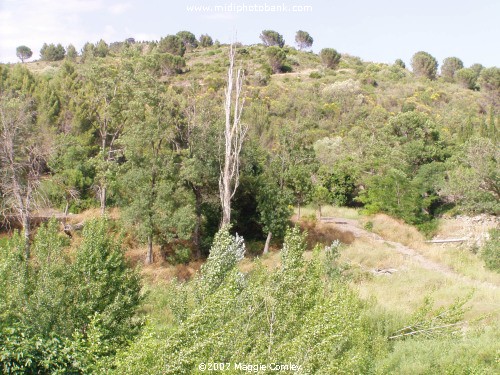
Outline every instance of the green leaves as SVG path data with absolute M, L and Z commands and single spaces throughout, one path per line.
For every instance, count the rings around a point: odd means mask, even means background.
M 182 317 L 167 331 L 155 331 L 149 329 L 125 352 L 119 354 L 116 372 L 122 374 L 146 373 L 187 374 L 196 372 L 199 364 L 209 362 L 231 362 L 231 371 L 236 363 L 293 363 L 301 366 L 302 373 L 369 373 L 373 367 L 375 354 L 370 350 L 373 338 L 363 328 L 362 314 L 363 306 L 355 293 L 351 292 L 345 283 L 338 282 L 337 276 L 328 277 L 317 252 L 309 262 L 302 259 L 302 254 L 305 248 L 304 235 L 296 228 L 288 231 L 283 248 L 283 268 L 267 269 L 257 261 L 250 273 L 243 275 L 232 265 L 221 262 L 219 255 L 224 254 L 235 262 L 240 256 L 242 247 L 235 251 L 238 239 L 230 235 L 223 227 L 216 237 L 206 269 L 202 270 L 201 279 L 196 279 L 175 287 L 170 310 Z M 202 288 L 208 280 L 207 275 L 223 275 L 207 294 Z M 186 313 L 179 305 L 190 306 L 190 313 Z M 204 294 L 204 298 L 196 299 L 199 294 Z
M 291 205 L 293 201 L 291 194 L 288 190 L 280 188 L 271 178 L 267 178 L 263 176 L 260 180 L 258 193 L 257 197 L 260 222 L 263 226 L 264 232 L 271 232 L 273 236 L 280 238 L 284 235 L 289 219 L 292 213 Z
M 167 53 L 178 56 L 182 57 L 185 53 L 186 47 L 183 41 L 179 36 L 175 35 L 169 35 L 160 39 L 158 46 L 158 51 L 162 53 Z
M 444 58 L 443 64 L 441 67 L 441 74 L 444 78 L 448 80 L 453 81 L 455 73 L 459 70 L 463 68 L 464 68 L 463 62 L 458 58 L 456 57 L 449 57 L 445 59 Z
M 66 52 L 64 48 L 60 43 L 56 45 L 52 43 L 50 44 L 44 43 L 40 51 L 40 55 L 42 60 L 49 61 L 56 61 L 64 59 L 65 54 Z
M 131 319 L 140 300 L 140 280 L 138 274 L 129 269 L 120 246 L 108 233 L 108 224 L 103 220 L 96 220 L 86 223 L 83 233 L 84 239 L 77 252 L 73 270 L 74 281 L 79 280 L 83 284 L 72 293 L 73 302 L 78 306 L 73 313 L 73 323 L 83 330 L 85 323 L 89 317 L 96 313 L 101 314 L 102 326 L 104 333 L 104 339 L 113 339 L 119 342 L 133 333 L 137 326 Z
M 40 227 L 33 242 L 31 259 L 25 259 L 22 255 L 22 241 L 18 235 L 0 249 L 0 270 L 5 271 L 0 274 L 0 342 L 1 370 L 12 373 L 41 372 L 55 373 L 68 369 L 72 371 L 85 373 L 94 372 L 98 362 L 104 357 L 111 355 L 137 332 L 141 322 L 135 316 L 137 307 L 141 300 L 139 275 L 128 267 L 120 248 L 110 235 L 108 224 L 103 220 L 86 222 L 82 242 L 74 254 L 68 255 L 67 240 L 58 230 L 58 222 L 52 221 L 46 226 Z
M 141 242 L 165 244 L 175 240 L 186 240 L 190 238 L 194 227 L 194 216 L 193 197 L 183 185 L 181 170 L 182 164 L 182 156 L 171 148 L 179 132 L 185 125 L 185 120 L 181 111 L 184 105 L 181 97 L 157 83 L 151 71 L 143 71 L 133 81 L 134 93 L 129 103 L 125 129 L 120 143 L 123 148 L 126 161 L 120 168 L 119 184 L 120 188 L 120 195 L 124 208 L 124 222 Z
M 421 77 L 425 77 L 433 80 L 436 76 L 438 64 L 437 60 L 432 56 L 428 53 L 423 51 L 419 51 L 413 55 L 411 62 L 412 67 L 413 71 L 417 76 Z
M 379 212 L 385 212 L 391 215 L 402 218 L 406 221 L 415 222 L 421 213 L 420 196 L 419 192 L 404 172 L 393 168 L 388 171 L 384 176 L 375 176 L 368 180 L 367 190 L 361 194 L 359 200 L 364 203 L 366 212 L 371 214 Z
M 484 245 L 481 250 L 481 257 L 484 261 L 487 268 L 500 273 L 500 229 L 493 229 L 489 231 L 489 238 Z
M 16 55 L 24 64 L 24 61 L 32 57 L 33 53 L 31 49 L 28 47 L 24 45 L 23 45 L 16 47 Z
M 302 256 L 304 252 L 306 247 L 305 240 L 305 235 L 301 233 L 297 226 L 293 228 L 288 230 L 285 236 L 283 247 L 281 254 L 282 268 L 284 272 L 292 270 L 296 270 L 302 266 Z
M 266 55 L 268 58 L 269 63 L 274 73 L 280 73 L 282 70 L 284 63 L 286 59 L 286 54 L 282 48 L 274 46 L 272 46 L 266 49 Z
M 210 293 L 217 289 L 222 283 L 231 270 L 233 270 L 239 261 L 243 259 L 245 251 L 245 245 L 242 237 L 237 235 L 233 236 L 229 233 L 230 226 L 224 226 L 216 233 L 207 261 L 202 268 L 202 284 L 206 292 Z
M 500 187 L 499 166 L 500 154 L 498 146 L 495 142 L 490 139 L 480 137 L 476 137 L 469 140 L 447 163 L 448 169 L 446 182 L 442 183 L 442 189 L 441 193 L 448 196 L 455 202 L 459 203 L 464 211 L 477 213 L 486 212 L 494 214 L 498 214 L 500 210 L 499 197 L 500 199 Z
M 488 68 L 482 69 L 479 78 L 479 84 L 482 90 L 485 90 L 494 93 L 498 94 L 500 91 L 500 68 L 495 67 Z
M 264 45 L 269 46 L 276 46 L 280 48 L 283 48 L 285 42 L 282 35 L 275 31 L 271 30 L 263 30 L 260 36 L 260 38 L 264 44 Z
M 313 39 L 308 32 L 300 30 L 296 33 L 295 39 L 296 43 L 298 46 L 300 50 L 311 47 L 313 43 Z
M 320 51 L 320 56 L 323 63 L 326 67 L 332 69 L 336 68 L 340 60 L 341 56 L 342 55 L 335 50 L 336 49 L 330 48 L 325 48 Z

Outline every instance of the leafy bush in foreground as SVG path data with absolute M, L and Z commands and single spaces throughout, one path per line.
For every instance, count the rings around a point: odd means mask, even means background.
M 117 374 L 155 374 L 163 372 L 167 374 L 189 374 L 195 372 L 201 362 L 230 362 L 234 371 L 234 363 L 294 363 L 300 365 L 304 373 L 367 373 L 373 366 L 372 338 L 362 329 L 363 323 L 361 316 L 363 305 L 357 295 L 337 279 L 325 278 L 324 266 L 317 250 L 312 261 L 303 261 L 302 254 L 305 249 L 304 235 L 296 228 L 287 232 L 282 255 L 282 266 L 270 272 L 258 264 L 250 274 L 244 276 L 234 267 L 227 269 L 221 285 L 215 289 L 200 289 L 203 283 L 196 279 L 187 284 L 175 285 L 177 296 L 171 303 L 172 307 L 177 306 L 176 300 L 192 304 L 191 309 L 170 308 L 177 324 L 170 331 L 156 332 L 150 328 L 125 352 L 118 356 Z M 232 241 L 220 241 L 221 236 L 227 238 L 227 228 L 216 236 L 216 247 L 225 244 L 229 250 L 236 242 L 236 237 Z M 197 293 L 203 293 L 201 300 L 196 297 Z M 211 265 L 207 263 L 203 276 Z
M 58 232 L 58 224 L 54 221 L 39 229 L 33 243 L 33 257 L 26 260 L 23 255 L 23 241 L 18 234 L 0 249 L 0 345 L 1 371 L 5 373 L 96 373 L 99 360 L 103 364 L 136 333 L 139 327 L 139 320 L 135 318 L 136 309 L 141 299 L 139 277 L 137 273 L 129 269 L 119 246 L 107 233 L 108 229 L 106 221 L 94 221 L 87 223 L 83 233 L 83 240 L 73 257 L 68 254 L 63 237 Z

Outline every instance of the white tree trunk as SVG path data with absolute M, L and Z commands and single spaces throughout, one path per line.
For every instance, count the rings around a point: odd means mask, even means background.
M 224 158 L 224 163 L 221 167 L 221 171 L 219 181 L 219 188 L 222 211 L 222 217 L 221 226 L 229 224 L 231 215 L 231 201 L 234 196 L 239 184 L 240 153 L 242 146 L 248 127 L 241 124 L 241 118 L 244 102 L 244 98 L 241 97 L 244 74 L 242 69 L 238 69 L 234 78 L 235 47 L 231 44 L 230 49 L 230 66 L 228 70 L 228 79 L 225 94 L 225 99 Z
M 146 265 L 152 264 L 154 259 L 153 256 L 153 241 L 151 236 L 148 236 L 148 248 L 146 257 L 145 262 Z
M 263 254 L 267 254 L 269 253 L 269 249 L 272 236 L 272 233 L 270 232 L 268 232 L 267 238 L 266 240 L 264 249 Z
M 30 247 L 31 249 L 30 234 L 31 229 L 30 226 L 30 215 L 26 213 L 25 212 L 22 216 L 22 220 L 23 231 L 25 242 L 25 256 L 27 260 L 30 256 Z
M 106 186 L 104 185 L 103 184 L 100 188 L 99 194 L 100 196 L 100 202 L 101 216 L 103 216 L 105 215 L 106 205 Z

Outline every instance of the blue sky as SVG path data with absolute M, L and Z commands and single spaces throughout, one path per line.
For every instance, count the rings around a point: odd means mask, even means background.
M 284 35 L 287 44 L 293 45 L 295 33 L 299 29 L 307 31 L 314 37 L 313 51 L 318 52 L 321 48 L 332 47 L 341 52 L 361 57 L 365 61 L 385 62 L 390 63 L 400 57 L 408 64 L 414 52 L 422 50 L 429 52 L 441 63 L 444 58 L 454 56 L 461 58 L 466 66 L 477 62 L 487 66 L 500 66 L 500 0 L 398 0 L 335 0 L 329 1 L 309 0 L 178 0 L 174 2 L 152 0 L 0 0 L 0 62 L 16 62 L 15 48 L 23 44 L 29 46 L 34 52 L 33 59 L 37 59 L 42 43 L 60 43 L 66 46 L 71 42 L 79 50 L 86 41 L 97 42 L 101 37 L 108 42 L 119 41 L 132 36 L 137 40 L 157 40 L 161 37 L 182 30 L 189 30 L 197 36 L 205 32 L 224 43 L 229 42 L 237 32 L 237 39 L 245 44 L 259 43 L 259 33 L 265 29 L 273 29 Z M 310 8 L 301 12 L 251 11 L 252 6 L 272 7 L 284 6 L 290 9 L 294 6 Z M 187 6 L 215 6 L 225 7 L 226 11 L 189 11 Z M 236 12 L 238 6 L 247 6 L 247 11 Z

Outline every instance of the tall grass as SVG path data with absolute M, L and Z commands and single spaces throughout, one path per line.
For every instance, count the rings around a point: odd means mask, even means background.
M 427 339 L 411 339 L 395 343 L 393 348 L 387 357 L 379 361 L 376 372 L 378 374 L 406 374 L 410 375 L 425 374 L 433 375 L 438 374 L 500 374 L 499 354 L 500 350 L 500 334 L 497 326 L 486 329 L 481 332 L 476 332 L 459 337 L 450 337 Z

